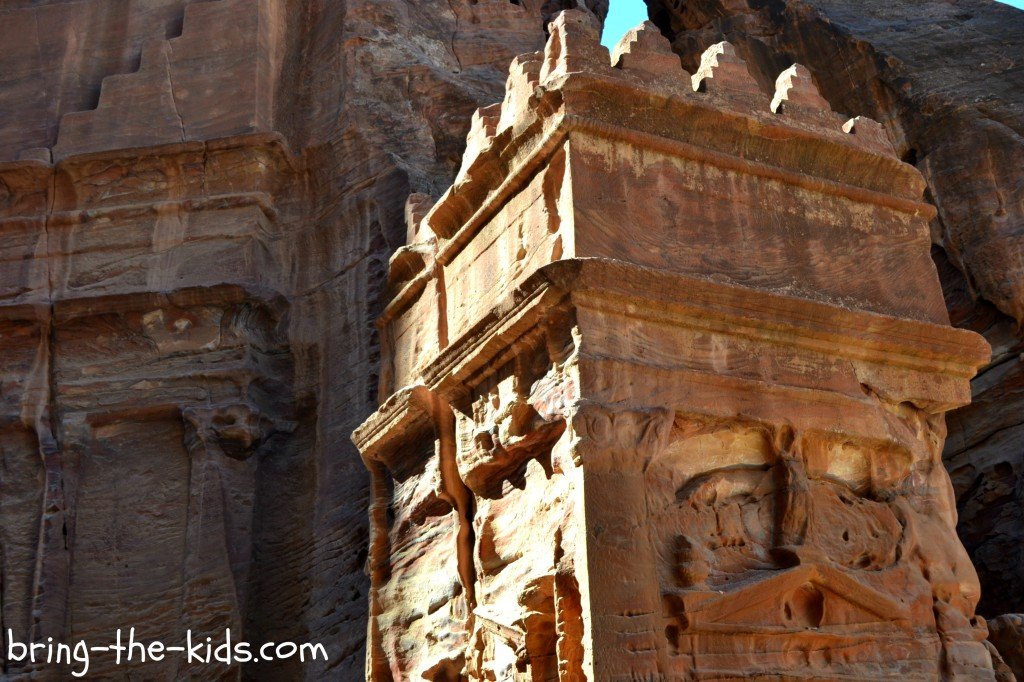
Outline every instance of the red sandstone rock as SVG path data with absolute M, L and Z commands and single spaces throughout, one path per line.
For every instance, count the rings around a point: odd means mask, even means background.
M 774 99 L 763 97 L 730 44 L 710 47 L 694 77 L 667 69 L 668 45 L 650 24 L 626 36 L 612 59 L 597 43 L 598 26 L 585 13 L 565 12 L 555 21 L 543 54 L 521 56 L 511 68 L 504 102 L 477 112 L 460 175 L 409 234 L 419 238 L 393 258 L 383 328 L 382 406 L 354 435 L 373 478 L 368 676 L 372 679 L 739 679 L 751 676 L 828 679 L 996 679 L 982 624 L 973 618 L 979 593 L 976 575 L 954 531 L 954 497 L 941 457 L 944 412 L 969 401 L 969 380 L 989 356 L 981 336 L 950 327 L 930 249 L 924 182 L 863 119 L 849 124 L 829 109 L 801 66 L 782 73 Z
M 0 9 L 0 374 L 0 625 L 23 638 L 106 639 L 117 626 L 145 623 L 141 636 L 173 640 L 187 627 L 236 628 L 249 640 L 323 641 L 332 654 L 329 664 L 260 666 L 246 674 L 355 680 L 363 675 L 367 479 L 347 435 L 376 405 L 378 352 L 372 328 L 389 256 L 406 241 L 403 204 L 411 190 L 439 196 L 457 171 L 473 108 L 499 99 L 511 57 L 543 46 L 542 19 L 574 1 L 366 0 L 295 3 L 284 0 L 7 0 Z M 724 31 L 751 65 L 761 98 L 740 70 L 738 86 L 766 108 L 776 77 L 797 53 L 836 110 L 882 117 L 901 152 L 914 148 L 941 212 L 934 231 L 967 281 L 940 262 L 954 323 L 985 333 L 995 349 L 993 368 L 975 383 L 976 404 L 951 420 L 953 477 L 964 496 L 961 531 L 1002 604 L 1019 581 L 1018 440 L 1015 379 L 1019 374 L 1013 235 L 1016 152 L 1004 128 L 1016 129 L 1016 15 L 988 5 L 915 7 L 915 23 L 897 7 L 842 3 L 822 22 L 805 4 L 779 19 L 788 28 L 763 30 L 772 12 Z M 501 602 L 523 608 L 538 671 L 552 638 L 566 677 L 581 671 L 585 628 L 574 577 L 557 572 L 519 590 L 512 571 L 528 571 L 534 556 L 515 557 L 517 544 L 547 548 L 553 529 L 540 523 L 524 538 L 520 524 L 482 524 L 478 534 L 481 567 L 509 581 L 486 580 Z M 475 488 L 521 465 L 525 454 L 565 437 L 558 375 L 551 375 L 526 402 L 516 401 L 462 461 Z M 680 95 L 693 89 L 664 43 L 640 30 L 615 51 L 615 61 L 633 80 Z M 482 138 L 533 124 L 518 102 L 531 99 L 542 64 L 528 53 L 506 96 L 517 104 L 481 115 L 475 134 Z M 450 486 L 413 493 L 416 522 L 452 501 L 465 509 L 467 498 Z M 433 261 L 429 246 L 399 253 L 390 272 L 394 288 Z M 706 581 L 701 548 L 686 540 L 678 548 L 681 580 Z M 478 613 L 481 642 L 514 635 L 505 610 Z M 174 663 L 131 671 L 147 678 L 222 674 L 225 670 L 187 670 Z M 438 629 L 456 653 L 434 665 L 437 678 L 456 669 L 463 633 Z M 488 502 L 480 518 L 518 512 L 522 499 L 514 494 Z M 862 145 L 883 145 L 870 119 L 848 126 Z M 409 210 L 412 240 L 432 232 L 420 223 L 426 199 Z M 460 577 L 437 588 L 457 590 L 469 565 L 438 552 Z M 676 43 L 691 70 L 700 54 L 682 33 Z M 92 672 L 102 676 L 129 672 L 97 658 Z M 729 59 L 720 56 L 710 68 L 724 84 Z M 862 24 L 853 39 L 832 24 Z M 539 219 L 554 227 L 555 214 L 545 205 Z M 724 32 L 709 31 L 700 47 L 721 40 Z M 8 677 L 31 671 L 4 663 Z M 698 11 L 687 28 L 711 22 Z M 532 483 L 548 473 L 528 465 Z M 220 491 L 219 505 L 197 505 Z M 800 73 L 785 92 L 800 93 Z M 466 524 L 453 533 L 464 544 Z M 588 3 L 600 15 L 607 2 Z
M 0 332 L 0 425 L 0 625 L 24 640 L 83 638 L 102 645 L 117 627 L 139 626 L 139 636 L 175 643 L 189 626 L 259 641 L 321 641 L 332 658 L 301 667 L 294 661 L 260 666 L 246 673 L 290 679 L 356 679 L 362 676 L 367 607 L 365 574 L 367 477 L 348 434 L 375 407 L 377 354 L 373 328 L 387 259 L 404 241 L 403 200 L 413 190 L 437 193 L 454 175 L 473 108 L 500 97 L 510 58 L 543 45 L 546 2 L 377 0 L 295 3 L 283 0 L 11 1 L 0 6 Z M 148 679 L 237 674 L 220 666 L 186 668 L 178 658 L 130 669 L 97 655 L 91 671 L 98 676 L 130 673 Z M 10 663 L 4 674 L 55 675 L 58 668 Z
M 706 0 L 668 2 L 647 0 L 652 15 L 689 68 L 695 68 L 702 49 L 724 39 L 732 42 L 765 92 L 770 92 L 777 73 L 796 61 L 806 66 L 822 94 L 838 112 L 865 114 L 881 122 L 902 157 L 920 168 L 928 184 L 928 200 L 939 209 L 931 229 L 952 323 L 984 334 L 994 349 L 992 364 L 974 381 L 974 404 L 950 415 L 946 460 L 957 492 L 960 521 L 958 529 L 980 573 L 984 589 L 980 610 L 987 615 L 1024 610 L 1024 492 L 1024 405 L 1021 391 L 1024 309 L 1024 186 L 1020 181 L 1024 160 L 1024 11 L 985 0 L 905 4 L 873 0 L 858 2 L 827 0 L 761 2 Z

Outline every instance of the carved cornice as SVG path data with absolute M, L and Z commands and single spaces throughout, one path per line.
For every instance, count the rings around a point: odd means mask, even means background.
M 353 432 L 352 440 L 360 452 L 364 462 L 377 461 L 392 469 L 402 455 L 399 445 L 402 436 L 412 433 L 420 433 L 433 429 L 433 416 L 431 391 L 423 385 L 404 388 L 389 397 L 385 403 Z
M 736 285 L 700 279 L 605 259 L 568 259 L 546 265 L 493 307 L 490 314 L 428 362 L 422 372 L 424 385 L 400 389 L 355 434 L 356 445 L 376 452 L 382 434 L 424 411 L 425 399 L 413 400 L 415 393 L 425 391 L 454 403 L 503 364 L 503 358 L 524 337 L 539 332 L 550 315 L 563 314 L 566 307 L 579 307 L 621 317 L 635 323 L 665 325 L 742 338 L 769 346 L 793 348 L 871 364 L 936 375 L 965 383 L 989 360 L 989 346 L 975 334 L 950 327 L 866 312 Z M 711 381 L 739 390 L 743 380 L 688 371 L 684 374 L 701 375 L 700 383 Z M 825 401 L 825 394 L 817 390 L 805 400 Z M 831 402 L 846 405 L 852 399 L 836 394 Z M 645 365 L 640 359 L 632 361 L 638 371 Z M 766 383 L 760 383 L 763 390 L 776 391 Z M 584 345 L 589 330 L 581 328 Z
M 566 16 L 551 28 L 561 39 L 549 42 L 544 55 L 522 55 L 511 65 L 505 101 L 477 111 L 463 167 L 451 188 L 438 201 L 422 221 L 443 240 L 437 260 L 445 265 L 573 132 L 597 135 L 711 165 L 928 218 L 935 216 L 935 207 L 921 200 L 925 182 L 913 167 L 900 162 L 879 124 L 860 116 L 849 120 L 831 111 L 812 83 L 805 68 L 795 65 L 780 75 L 773 99 L 763 95 L 728 42 L 712 46 L 693 82 L 652 25 L 635 29 L 611 60 L 578 18 Z
M 989 360 L 989 346 L 975 334 L 950 327 L 850 309 L 733 284 L 716 282 L 605 259 L 566 259 L 546 265 L 491 310 L 493 314 L 453 343 L 423 370 L 428 384 L 445 394 L 453 382 L 467 379 L 469 369 L 490 363 L 498 351 L 528 329 L 534 328 L 555 302 L 569 296 L 573 304 L 626 316 L 634 320 L 663 323 L 747 338 L 762 342 L 824 352 L 846 358 L 969 379 Z M 675 294 L 685 290 L 685 298 Z
M 51 226 L 67 226 L 88 222 L 97 218 L 120 219 L 173 210 L 196 211 L 255 206 L 270 220 L 277 218 L 274 202 L 283 182 L 299 171 L 299 160 L 291 151 L 280 133 L 253 133 L 201 141 L 191 141 L 131 149 L 115 149 L 71 155 L 54 164 L 34 160 L 19 160 L 0 164 L 0 229 L 44 221 Z M 153 173 L 169 178 L 163 188 L 138 183 L 137 176 Z M 237 187 L 238 165 L 246 166 L 251 181 L 244 190 Z M 186 167 L 201 166 L 201 173 L 187 172 Z M 111 172 L 111 168 L 124 169 L 121 173 Z

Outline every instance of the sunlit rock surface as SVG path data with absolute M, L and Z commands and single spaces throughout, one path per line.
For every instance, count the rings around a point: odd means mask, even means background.
M 64 1 L 13 0 L 0 4 L 0 399 L 0 625 L 22 641 L 85 640 L 104 645 L 118 627 L 136 626 L 140 637 L 177 644 L 188 628 L 250 640 L 320 642 L 329 650 L 329 662 L 263 664 L 246 673 L 282 679 L 360 679 L 363 675 L 368 581 L 365 575 L 368 477 L 348 436 L 376 404 L 378 354 L 374 327 L 387 258 L 405 241 L 403 206 L 409 191 L 437 192 L 454 178 L 473 108 L 500 97 L 511 57 L 542 46 L 553 3 L 446 0 L 228 0 Z M 90 672 L 155 679 L 208 678 L 240 673 L 219 665 L 191 667 L 177 657 L 129 669 L 97 654 Z M 60 668 L 4 661 L 3 676 L 57 677 Z
M 975 616 L 978 578 L 955 531 L 955 497 L 942 460 L 944 413 L 970 401 L 970 380 L 989 359 L 989 346 L 978 333 L 951 328 L 932 258 L 924 177 L 899 158 L 878 122 L 834 114 L 804 67 L 792 64 L 775 78 L 774 96 L 766 97 L 732 44 L 710 45 L 691 76 L 650 22 L 630 32 L 611 54 L 597 43 L 599 27 L 590 15 L 575 10 L 558 15 L 544 49 L 513 60 L 503 102 L 477 110 L 456 182 L 429 208 L 419 194 L 408 202 L 408 244 L 391 259 L 382 330 L 381 406 L 353 435 L 372 474 L 368 675 L 373 680 L 430 679 L 512 680 L 747 679 L 996 680 L 985 624 Z
M 837 112 L 868 115 L 881 123 L 903 159 L 917 166 L 927 180 L 927 200 L 939 209 L 931 224 L 934 251 L 953 325 L 983 333 L 994 349 L 991 364 L 973 381 L 974 404 L 951 415 L 945 458 L 956 490 L 960 517 L 958 530 L 980 574 L 983 588 L 981 611 L 987 616 L 1024 609 L 1024 375 L 1022 324 L 1024 320 L 1024 83 L 1024 11 L 986 0 L 904 3 L 900 2 L 823 0 L 794 1 L 648 0 L 651 15 L 689 68 L 695 68 L 701 50 L 723 39 L 731 41 L 767 93 L 777 73 L 795 61 L 808 67 L 819 90 Z
M 96 656 L 93 673 L 159 679 L 249 676 L 362 679 L 367 631 L 367 505 L 379 498 L 348 436 L 378 405 L 378 386 L 430 354 L 428 339 L 447 338 L 520 289 L 519 277 L 544 263 L 586 256 L 613 257 L 679 273 L 707 271 L 720 281 L 916 322 L 945 322 L 917 242 L 895 245 L 896 230 L 871 258 L 846 258 L 831 240 L 852 213 L 807 215 L 816 230 L 744 251 L 757 225 L 742 222 L 744 192 L 767 192 L 771 184 L 730 185 L 719 176 L 702 177 L 696 200 L 615 146 L 599 152 L 638 179 L 643 200 L 614 171 L 575 188 L 554 172 L 529 181 L 541 201 L 507 217 L 505 255 L 441 289 L 424 282 L 428 296 L 459 302 L 436 330 L 425 310 L 401 332 L 421 345 L 381 366 L 375 322 L 397 289 L 434 264 L 430 234 L 453 240 L 479 195 L 449 197 L 428 226 L 421 221 L 463 165 L 478 189 L 520 173 L 515 148 L 498 169 L 476 159 L 493 139 L 520 138 L 536 81 L 596 58 L 632 85 L 680 97 L 726 98 L 756 112 L 750 139 L 809 126 L 848 136 L 772 160 L 821 183 L 854 182 L 918 202 L 917 175 L 888 171 L 892 151 L 923 173 L 935 260 L 953 325 L 983 333 L 993 348 L 991 364 L 973 383 L 974 403 L 949 417 L 946 458 L 959 499 L 960 535 L 982 573 L 982 614 L 1024 610 L 1021 499 L 1021 183 L 1022 13 L 988 2 L 902 3 L 652 1 L 652 17 L 677 54 L 649 30 L 635 32 L 608 57 L 590 41 L 560 64 L 544 65 L 532 54 L 545 48 L 545 23 L 576 0 L 7 0 L 0 7 L 0 629 L 24 640 L 107 640 L 115 627 L 137 625 L 143 638 L 177 641 L 188 627 L 262 640 L 322 641 L 332 658 L 300 668 L 294 661 L 250 668 L 190 667 L 177 659 L 131 669 Z M 499 676 L 522 666 L 551 675 L 550 641 L 569 680 L 585 666 L 584 586 L 561 570 L 579 536 L 557 533 L 556 510 L 573 492 L 537 451 L 558 450 L 573 431 L 562 416 L 565 349 L 577 341 L 563 326 L 548 333 L 557 363 L 515 369 L 478 391 L 498 395 L 472 419 L 495 425 L 456 461 L 467 494 L 436 461 L 433 478 L 395 492 L 410 520 L 477 552 L 471 561 L 441 545 L 421 561 L 445 567 L 418 627 L 451 647 L 424 643 L 402 629 L 370 651 L 371 676 L 403 646 L 420 652 L 401 663 L 441 680 L 460 671 Z M 935 578 L 944 624 L 926 635 L 920 671 L 982 670 L 974 640 L 984 629 L 967 617 L 976 594 L 970 569 L 954 562 L 957 579 Z M 669 433 L 775 458 L 781 431 L 757 423 Z M 665 107 L 639 98 L 611 100 L 620 126 L 633 129 Z M 828 374 L 797 359 L 766 367 L 744 350 L 743 372 L 791 377 Z M 474 582 L 498 607 L 452 618 L 444 607 Z M 702 551 L 688 540 L 678 545 L 679 580 L 703 580 Z M 694 339 L 692 363 L 729 366 L 740 352 Z M 932 445 L 942 432 L 935 415 L 967 398 L 914 404 L 931 421 L 915 431 Z M 601 227 L 588 233 L 560 227 L 563 189 L 584 220 Z M 725 545 L 743 571 L 774 538 Z M 729 130 L 716 115 L 693 119 L 696 147 Z M 659 343 L 612 324 L 614 332 L 657 364 Z M 2 662 L 6 677 L 54 678 L 57 668 Z M 1012 619 L 990 621 L 993 643 L 1012 653 Z M 504 106 L 471 113 L 502 98 L 512 58 L 524 54 Z M 857 378 L 866 399 L 894 407 L 873 381 Z M 501 647 L 517 627 L 534 633 L 512 654 Z M 840 563 L 879 553 L 856 539 Z M 538 224 L 550 231 L 537 254 L 524 241 Z M 845 114 L 871 116 L 835 127 L 824 103 Z M 680 125 L 674 118 L 640 132 L 657 139 Z M 638 219 L 652 229 L 623 239 L 616 230 Z M 674 218 L 684 211 L 701 217 L 680 235 Z M 865 147 L 860 161 L 847 163 L 850 135 Z M 801 608 L 818 604 L 819 587 L 798 594 Z M 495 479 L 506 481 L 498 498 L 480 496 Z M 886 539 L 896 527 L 883 519 L 870 528 Z M 416 595 L 393 622 L 417 613 Z M 549 116 L 563 105 L 541 92 Z M 590 0 L 589 10 L 603 17 L 607 1 Z M 506 201 L 510 186 L 487 201 Z

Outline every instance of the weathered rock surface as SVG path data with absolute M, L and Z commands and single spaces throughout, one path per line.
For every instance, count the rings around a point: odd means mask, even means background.
M 779 72 L 795 61 L 807 66 L 821 93 L 836 111 L 865 114 L 880 122 L 904 159 L 918 166 L 928 184 L 928 198 L 939 210 L 931 229 L 952 323 L 984 334 L 993 348 L 992 364 L 975 379 L 972 405 L 950 415 L 946 459 L 958 495 L 959 532 L 980 573 L 983 589 L 980 611 L 987 615 L 1024 610 L 1024 375 L 1022 324 L 1024 320 L 1024 87 L 1024 12 L 986 0 L 947 2 L 895 3 L 882 0 L 771 0 L 767 2 L 710 0 L 648 0 L 651 14 L 691 70 L 704 48 L 725 38 L 733 43 L 766 93 Z
M 23 641 L 83 639 L 103 645 L 118 627 L 138 626 L 140 637 L 174 643 L 190 628 L 217 634 L 225 627 L 249 641 L 321 641 L 331 654 L 329 662 L 264 664 L 247 673 L 282 679 L 359 679 L 364 665 L 368 478 L 348 435 L 376 404 L 378 352 L 374 328 L 387 258 L 405 240 L 403 204 L 410 191 L 438 192 L 454 175 L 473 108 L 500 97 L 509 59 L 544 44 L 544 19 L 559 3 L 449 0 L 266 0 L 12 1 L 0 6 L 0 406 L 0 625 Z M 149 680 L 237 674 L 218 665 L 189 667 L 176 657 L 130 669 L 97 655 L 90 671 L 98 676 L 139 675 Z M 58 668 L 3 661 L 4 677 L 55 676 Z
M 988 621 L 989 639 L 998 650 L 1003 660 L 1018 680 L 1024 679 L 1024 615 L 1018 614 L 1005 614 Z
M 597 43 L 597 23 L 581 12 L 564 12 L 556 20 L 543 52 L 521 55 L 512 63 L 503 102 L 477 110 L 457 180 L 425 214 L 422 196 L 409 199 L 409 244 L 392 257 L 382 329 L 381 407 L 353 435 L 372 474 L 368 675 L 374 680 L 793 679 L 995 680 L 984 624 L 975 618 L 978 578 L 955 532 L 955 499 L 942 459 L 944 413 L 969 401 L 969 380 L 990 356 L 981 335 L 951 328 L 933 261 L 922 174 L 899 159 L 877 122 L 832 113 L 802 66 L 791 66 L 778 75 L 773 97 L 766 97 L 728 42 L 709 47 L 691 77 L 652 23 L 629 33 L 612 55 Z
M 142 625 L 141 637 L 175 641 L 186 628 L 231 629 L 249 641 L 323 641 L 332 658 L 302 668 L 290 661 L 243 671 L 275 678 L 359 679 L 364 667 L 368 478 L 348 435 L 378 405 L 378 353 L 375 328 L 391 253 L 423 236 L 427 197 L 410 204 L 411 236 L 406 234 L 405 201 L 412 191 L 438 196 L 456 175 L 474 108 L 500 99 L 512 57 L 543 48 L 545 20 L 576 0 L 8 0 L 0 5 L 0 591 L 0 631 L 28 640 L 108 639 L 117 626 Z M 983 333 L 994 348 L 992 367 L 974 381 L 975 404 L 951 417 L 948 458 L 961 499 L 961 532 L 996 602 L 981 604 L 986 614 L 1020 608 L 1022 463 L 1020 306 L 1020 14 L 982 1 L 914 5 L 913 16 L 891 4 L 822 2 L 759 5 L 659 2 L 652 13 L 695 72 L 702 49 L 728 35 L 752 69 L 756 88 L 723 49 L 706 66 L 725 84 L 767 111 L 778 74 L 801 61 L 834 109 L 881 119 L 898 150 L 924 173 L 939 213 L 931 229 L 953 323 Z M 548 566 L 555 521 L 528 526 L 566 497 L 540 458 L 498 498 L 478 498 L 481 591 L 502 607 L 480 613 L 480 644 L 510 635 L 504 613 L 526 608 L 539 671 L 554 629 L 568 644 L 556 648 L 570 676 L 582 665 L 583 614 L 574 610 L 581 587 L 563 572 L 547 573 L 521 591 L 536 565 Z M 519 466 L 525 453 L 567 438 L 557 415 L 560 374 L 542 375 L 529 400 L 505 408 L 506 386 L 493 386 L 497 406 L 480 405 L 479 420 L 497 425 L 498 440 L 465 453 L 466 481 L 477 488 Z M 892 261 L 872 281 L 851 261 L 807 291 L 767 267 L 762 284 L 820 296 L 844 295 L 829 278 L 862 282 L 850 300 L 917 319 L 938 314 L 938 301 L 892 289 L 912 266 Z M 424 486 L 399 490 L 414 528 L 466 541 L 468 525 L 436 510 L 465 504 L 464 490 Z M 637 46 L 614 56 L 639 81 L 678 78 L 675 58 L 642 32 Z M 431 628 L 443 619 L 431 601 L 418 628 L 451 644 L 451 661 L 435 660 L 437 679 L 457 668 L 466 632 Z M 169 661 L 130 670 L 145 679 L 207 678 L 236 672 Z M 796 69 L 780 80 L 781 115 L 822 104 Z M 472 560 L 440 550 L 422 560 L 449 569 L 437 598 L 460 589 Z M 391 265 L 396 284 L 430 254 L 410 248 Z M 483 140 L 510 121 L 493 110 L 480 116 L 471 134 Z M 45 678 L 55 669 L 2 661 L 3 676 Z M 702 552 L 683 542 L 678 554 L 697 557 L 680 574 L 699 579 Z M 130 672 L 97 656 L 92 673 L 107 677 Z M 800 247 L 790 243 L 761 255 L 789 262 Z M 554 226 L 552 204 L 542 204 L 529 215 Z M 958 587 L 968 595 L 954 610 L 965 614 L 973 598 L 970 576 Z M 734 210 L 724 195 L 714 206 L 724 224 Z M 561 553 L 578 541 L 569 533 L 555 542 Z M 538 67 L 529 57 L 518 64 L 532 78 Z M 461 294 L 471 319 L 477 294 Z M 407 636 L 393 635 L 395 650 L 412 645 Z M 862 120 L 858 140 L 878 135 Z M 600 17 L 607 0 L 586 2 Z

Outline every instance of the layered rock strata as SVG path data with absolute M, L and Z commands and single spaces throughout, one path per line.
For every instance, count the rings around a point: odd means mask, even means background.
M 108 643 L 118 628 L 136 627 L 137 637 L 175 645 L 189 628 L 204 636 L 251 630 L 252 600 L 259 599 L 266 572 L 254 558 L 274 508 L 267 486 L 274 466 L 300 453 L 298 404 L 288 330 L 291 307 L 275 274 L 281 256 L 266 246 L 281 236 L 280 214 L 299 175 L 298 161 L 280 133 L 271 131 L 268 98 L 251 76 L 264 65 L 267 82 L 275 71 L 274 45 L 257 28 L 281 24 L 269 3 L 228 0 L 189 6 L 181 37 L 151 41 L 137 72 L 104 80 L 97 109 L 64 116 L 54 149 L 30 149 L 0 167 L 0 225 L 5 237 L 0 285 L 4 355 L 3 482 L 3 623 L 20 641 Z M 133 666 L 142 675 L 203 676 L 210 668 L 167 659 Z M 60 669 L 42 661 L 4 661 L 4 675 L 58 676 Z M 222 49 L 209 56 L 209 31 L 230 19 L 236 28 L 223 32 Z M 188 81 L 188 103 L 175 101 L 168 84 L 171 72 Z M 90 674 L 123 675 L 113 658 L 95 658 Z
M 953 324 L 982 333 L 993 347 L 992 361 L 974 382 L 972 405 L 951 415 L 945 459 L 958 496 L 959 533 L 979 572 L 984 590 L 980 610 L 987 616 L 1024 611 L 1024 416 L 1024 264 L 1024 185 L 1021 181 L 1024 150 L 1024 11 L 991 0 L 965 0 L 906 4 L 872 0 L 853 3 L 840 0 L 772 0 L 768 2 L 705 0 L 648 0 L 651 16 L 672 40 L 676 52 L 693 68 L 702 49 L 721 40 L 732 41 L 763 88 L 769 88 L 776 73 L 794 60 L 807 65 L 823 95 L 837 111 L 865 113 L 882 123 L 902 158 L 918 166 L 928 183 L 927 199 L 939 209 L 931 223 L 934 252 Z
M 0 642 L 11 632 L 18 641 L 109 643 L 116 628 L 136 627 L 138 638 L 179 644 L 188 628 L 219 638 L 227 626 L 236 640 L 321 643 L 330 660 L 194 666 L 172 656 L 159 663 L 113 666 L 113 656 L 94 655 L 90 671 L 94 676 L 164 679 L 260 676 L 276 679 L 360 679 L 363 671 L 368 581 L 365 574 L 368 478 L 348 435 L 375 407 L 378 353 L 374 328 L 387 258 L 404 240 L 403 204 L 410 191 L 436 192 L 452 182 L 473 109 L 500 96 L 510 58 L 544 45 L 544 17 L 569 2 L 485 0 L 355 0 L 345 3 L 289 0 L 11 0 L 0 5 L 0 383 Z M 0 645 L 0 674 L 5 679 L 61 679 L 78 667 L 8 661 Z M 588 3 L 600 15 L 606 2 Z
M 435 204 L 417 194 L 407 204 L 409 244 L 391 258 L 382 331 L 381 407 L 353 436 L 372 475 L 368 673 L 369 679 L 739 679 L 751 674 L 829 679 L 995 679 L 983 624 L 975 618 L 977 576 L 955 532 L 953 491 L 941 460 L 945 412 L 970 401 L 969 380 L 990 355 L 981 336 L 950 327 L 932 258 L 922 176 L 898 158 L 877 122 L 834 115 L 800 65 L 778 75 L 774 98 L 766 98 L 729 43 L 712 45 L 691 77 L 652 24 L 629 33 L 610 57 L 588 15 L 566 11 L 553 23 L 545 49 L 512 62 L 504 102 L 477 111 L 459 176 Z

